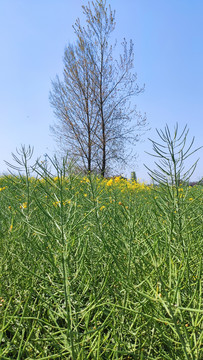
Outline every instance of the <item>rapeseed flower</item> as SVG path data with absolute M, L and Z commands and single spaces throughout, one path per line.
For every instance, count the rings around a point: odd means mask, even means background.
M 55 201 L 57 202 L 53 202 L 53 205 L 56 207 L 61 205 L 60 201 Z
M 27 208 L 27 202 L 24 202 L 21 206 L 20 204 L 20 208 L 23 209 Z
M 105 184 L 108 186 L 112 186 L 113 182 L 113 179 L 112 179 L 108 180 L 109 181 Z

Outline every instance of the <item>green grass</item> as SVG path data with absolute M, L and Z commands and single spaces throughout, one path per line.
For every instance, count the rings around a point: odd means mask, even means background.
M 1 209 L 0 232 L 0 359 L 52 359 L 91 360 L 108 359 L 195 360 L 203 358 L 202 345 L 202 325 L 203 321 L 201 276 L 202 272 L 202 262 L 203 216 L 202 209 L 203 187 L 197 186 L 192 188 L 180 186 L 177 192 L 170 188 L 166 194 L 166 189 L 149 187 L 117 179 L 113 181 L 101 180 L 94 177 L 84 178 L 73 175 L 64 178 L 63 173 L 57 167 L 58 175 L 55 179 L 46 172 L 39 171 L 41 180 L 22 176 L 9 176 L 0 178 L 0 205 Z

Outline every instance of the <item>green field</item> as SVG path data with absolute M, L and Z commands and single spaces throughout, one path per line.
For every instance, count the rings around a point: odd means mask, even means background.
M 63 171 L 59 171 L 55 178 L 42 171 L 38 177 L 14 176 L 0 177 L 0 205 L 1 209 L 0 232 L 0 359 L 64 359 L 79 360 L 108 359 L 195 360 L 203 358 L 202 345 L 202 328 L 203 320 L 201 276 L 202 272 L 203 208 L 203 187 L 199 185 L 191 188 L 187 185 L 167 188 L 148 186 L 120 178 L 110 179 L 102 179 L 92 176 L 86 177 L 70 174 L 65 178 Z

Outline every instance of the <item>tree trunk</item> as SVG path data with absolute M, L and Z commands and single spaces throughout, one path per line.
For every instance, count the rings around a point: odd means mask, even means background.
M 101 115 L 102 117 L 102 163 L 101 172 L 101 176 L 104 177 L 106 168 L 106 139 L 105 128 L 105 124 L 103 116 L 103 110 Z

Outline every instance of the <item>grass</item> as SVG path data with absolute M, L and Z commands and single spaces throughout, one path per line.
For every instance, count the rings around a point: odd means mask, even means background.
M 36 177 L 24 176 L 5 176 L 0 179 L 0 205 L 1 209 L 0 232 L 0 359 L 68 359 L 72 360 L 103 359 L 199 360 L 203 358 L 202 345 L 202 327 L 203 321 L 202 298 L 202 223 L 203 187 L 175 186 L 155 187 L 128 181 L 119 178 L 107 180 L 91 176 L 83 177 L 70 174 L 65 178 L 64 169 L 55 164 L 55 178 L 42 166 L 36 169 Z

